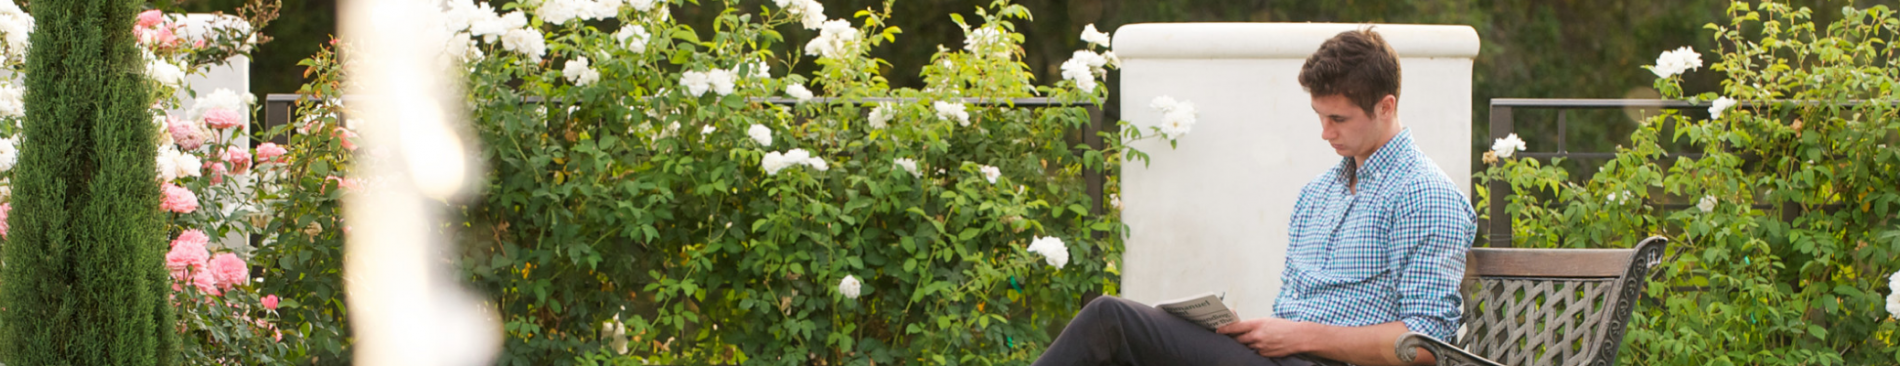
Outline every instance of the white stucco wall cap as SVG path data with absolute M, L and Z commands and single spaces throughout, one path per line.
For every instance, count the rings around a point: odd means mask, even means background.
M 1114 32 L 1113 49 L 1120 59 L 1210 59 L 1305 58 L 1312 54 L 1323 42 L 1341 32 L 1368 26 L 1360 23 L 1146 23 L 1122 26 Z M 1455 25 L 1374 24 L 1374 30 L 1382 35 L 1403 58 L 1472 58 L 1478 54 L 1480 46 L 1479 36 L 1471 26 Z

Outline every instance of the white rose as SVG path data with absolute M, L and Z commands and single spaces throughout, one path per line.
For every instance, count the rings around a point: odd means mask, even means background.
M 1524 141 L 1519 138 L 1515 133 L 1513 133 L 1504 138 L 1496 139 L 1491 149 L 1498 158 L 1510 158 L 1517 151 L 1524 151 L 1527 147 Z
M 821 172 L 828 171 L 828 163 L 824 159 L 817 157 L 812 157 L 805 161 L 806 164 L 816 170 Z
M 906 158 L 898 158 L 893 161 L 894 163 L 902 168 L 907 172 L 915 177 L 921 177 L 921 174 L 914 160 Z
M 0 172 L 8 171 L 15 167 L 19 157 L 18 142 L 17 138 L 0 139 Z
M 1710 196 L 1706 196 L 1699 200 L 1697 207 L 1704 212 L 1711 212 L 1715 209 L 1718 202 L 1717 198 Z
M 1688 46 L 1684 46 L 1676 50 L 1666 51 L 1659 56 L 1655 65 L 1650 67 L 1651 71 L 1660 78 L 1665 78 L 1676 75 L 1689 70 L 1698 68 L 1702 66 L 1701 55 Z
M 811 156 L 809 152 L 803 149 L 795 148 L 784 153 L 784 157 L 788 164 L 807 164 Z
M 770 175 L 774 175 L 781 170 L 789 165 L 783 155 L 778 152 L 769 152 L 762 157 L 761 162 L 761 168 Z
M 861 37 L 861 33 L 847 21 L 841 19 L 824 21 L 819 28 L 820 36 L 815 38 L 806 45 L 805 51 L 807 55 L 820 56 L 824 58 L 836 59 L 846 56 L 847 52 L 851 51 L 854 44 Z
M 24 88 L 16 86 L 5 86 L 0 88 L 0 117 L 12 117 L 17 118 L 24 117 L 24 103 L 23 98 Z
M 1159 111 L 1163 114 L 1159 128 L 1164 137 L 1171 140 L 1177 140 L 1190 132 L 1198 120 L 1198 112 L 1193 103 L 1185 101 L 1178 101 L 1166 95 L 1157 97 L 1151 101 L 1150 107 Z
M 1708 109 L 1712 119 L 1719 119 L 1725 110 L 1737 104 L 1737 100 L 1724 96 L 1716 98 L 1711 104 L 1711 107 Z
M 1028 247 L 1027 251 L 1043 255 L 1047 263 L 1059 269 L 1063 268 L 1069 260 L 1069 254 L 1065 244 L 1059 238 L 1051 237 L 1036 237 Z
M 546 45 L 544 36 L 538 29 L 532 28 L 509 29 L 502 37 L 503 49 L 528 56 L 531 62 L 539 63 L 546 52 Z
M 1098 31 L 1096 27 L 1092 24 L 1085 25 L 1085 27 L 1080 37 L 1081 40 L 1104 47 L 1109 47 L 1111 42 L 1111 37 L 1109 34 Z
M 720 95 L 730 95 L 734 90 L 735 84 L 737 77 L 736 73 L 732 70 L 720 69 L 713 69 L 707 73 L 711 85 L 714 92 Z
M 600 78 L 600 74 L 589 66 L 590 62 L 586 57 L 580 57 L 576 59 L 567 61 L 564 66 L 563 75 L 566 79 L 578 86 L 584 86 L 596 81 Z
M 893 117 L 895 113 L 893 104 L 888 102 L 881 102 L 869 113 L 869 126 L 873 128 L 880 129 L 885 128 Z
M 748 136 L 759 143 L 760 145 L 768 147 L 772 145 L 772 132 L 768 127 L 754 123 L 747 131 Z
M 954 103 L 943 101 L 936 101 L 933 105 L 937 116 L 942 119 L 958 122 L 962 126 L 969 126 L 969 115 L 964 104 L 959 102 Z
M 705 72 L 691 71 L 682 72 L 681 83 L 687 93 L 696 97 L 702 95 L 711 88 L 711 78 L 709 74 Z
M 807 88 L 800 84 L 793 83 L 786 86 L 786 94 L 796 99 L 800 102 L 808 101 L 814 97 L 813 93 Z
M 993 184 L 997 183 L 997 180 L 1002 174 L 997 167 L 984 165 L 979 170 L 983 177 Z
M 615 32 L 614 36 L 621 45 L 632 53 L 643 53 L 650 38 L 650 34 L 641 25 L 625 25 Z M 649 1 L 649 7 L 651 6 Z
M 862 284 L 860 280 L 853 276 L 848 275 L 843 279 L 841 280 L 838 286 L 839 292 L 848 298 L 855 299 L 860 296 Z

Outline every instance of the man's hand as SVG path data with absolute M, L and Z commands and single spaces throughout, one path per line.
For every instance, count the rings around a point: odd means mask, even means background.
M 1234 337 L 1237 341 L 1265 357 L 1283 357 L 1310 351 L 1306 341 L 1313 339 L 1309 330 L 1305 329 L 1308 323 L 1276 318 L 1257 318 L 1228 324 L 1217 329 L 1216 332 Z

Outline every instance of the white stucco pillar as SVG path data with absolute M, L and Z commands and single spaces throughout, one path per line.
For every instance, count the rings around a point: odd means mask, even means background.
M 1341 159 L 1320 136 L 1320 123 L 1297 79 L 1303 61 L 1336 33 L 1366 26 L 1362 24 L 1292 23 L 1177 23 L 1128 25 L 1114 33 L 1114 50 L 1121 59 L 1121 117 L 1139 126 L 1156 126 L 1162 114 L 1147 105 L 1162 94 L 1197 105 L 1199 121 L 1173 150 L 1161 139 L 1147 139 L 1130 145 L 1150 154 L 1152 164 L 1125 163 L 1120 178 L 1124 220 L 1131 230 L 1121 268 L 1123 297 L 1148 303 L 1210 291 L 1224 294 L 1243 318 L 1270 316 L 1284 266 L 1290 216 L 1300 188 Z M 1398 116 L 1424 150 L 1469 195 L 1472 60 L 1480 49 L 1476 31 L 1467 26 L 1381 24 L 1374 28 L 1400 53 L 1402 74 Z

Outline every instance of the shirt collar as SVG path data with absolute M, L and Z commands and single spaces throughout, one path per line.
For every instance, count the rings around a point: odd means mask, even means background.
M 1404 157 L 1411 156 L 1415 150 L 1415 146 L 1409 132 L 1409 128 L 1404 128 L 1371 156 L 1363 166 L 1358 167 L 1356 174 L 1361 180 L 1377 180 L 1387 175 L 1392 171 L 1398 169 Z M 1349 162 L 1353 157 L 1345 157 Z

